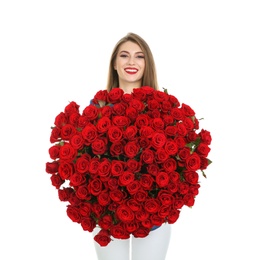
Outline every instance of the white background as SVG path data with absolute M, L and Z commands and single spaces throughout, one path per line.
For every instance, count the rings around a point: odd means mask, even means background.
M 201 188 L 194 207 L 182 210 L 179 220 L 172 227 L 172 237 L 167 259 L 185 260 L 189 259 L 212 260 L 241 259 L 260 260 L 259 245 L 260 220 L 259 205 L 260 194 L 259 183 L 259 111 L 260 61 L 260 9 L 257 0 L 220 0 L 146 1 L 134 0 L 130 1 L 114 0 L 107 1 L 29 0 L 20 1 L 4 0 L 0 2 L 0 54 L 1 170 L 0 189 L 1 207 L 0 236 L 1 240 L 0 259 L 6 260 L 23 259 L 37 260 L 50 259 L 96 259 L 91 235 L 67 217 L 65 204 L 60 202 L 45 170 L 45 163 L 50 160 L 48 155 L 50 130 L 56 116 L 71 101 L 76 101 L 83 109 L 97 90 L 105 88 L 110 55 L 116 42 L 128 32 L 135 32 L 144 38 L 151 47 L 156 63 L 160 88 L 166 88 L 182 102 L 190 105 L 199 117 L 204 117 L 201 126 L 211 132 L 213 139 L 209 158 L 214 162 L 206 171 L 207 179 L 201 179 Z

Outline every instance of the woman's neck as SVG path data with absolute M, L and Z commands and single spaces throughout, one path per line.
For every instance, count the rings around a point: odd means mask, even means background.
M 130 93 L 128 94 L 132 93 L 133 89 L 138 88 L 142 87 L 140 86 L 142 85 L 138 82 L 134 83 L 128 84 L 120 84 L 119 88 L 121 88 L 124 92 L 125 93 Z

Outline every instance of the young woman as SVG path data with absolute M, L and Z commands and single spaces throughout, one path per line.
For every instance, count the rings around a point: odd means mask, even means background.
M 125 93 L 131 93 L 134 88 L 139 88 L 143 86 L 149 86 L 155 89 L 158 89 L 156 70 L 152 53 L 147 43 L 139 36 L 133 33 L 129 33 L 117 42 L 112 53 L 110 61 L 107 85 L 107 90 L 109 91 L 114 88 L 119 88 L 123 89 Z M 147 237 L 143 238 L 138 238 L 132 237 L 129 239 L 113 239 L 107 246 L 102 247 L 94 241 L 98 260 L 147 260 L 165 260 L 166 255 L 170 239 L 171 229 L 170 224 L 164 224 L 159 227 L 154 227 Z M 97 234 L 99 230 L 97 226 L 93 233 L 93 237 Z

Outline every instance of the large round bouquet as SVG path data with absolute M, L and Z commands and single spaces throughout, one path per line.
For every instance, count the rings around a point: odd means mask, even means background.
M 92 232 L 96 226 L 100 226 L 100 231 L 93 239 L 102 246 L 106 246 L 111 240 L 111 236 L 120 239 L 128 239 L 131 234 L 136 237 L 146 237 L 152 229 L 166 223 L 172 224 L 176 222 L 183 206 L 193 207 L 200 186 L 198 170 L 206 177 L 204 171 L 211 162 L 207 157 L 210 151 L 211 137 L 210 132 L 203 129 L 199 130 L 199 121 L 196 117 L 193 109 L 186 104 L 180 104 L 176 97 L 167 93 L 167 90 L 161 91 L 145 86 L 134 90 L 132 94 L 126 94 L 119 88 L 113 89 L 109 92 L 102 90 L 97 92 L 89 105 L 80 113 L 78 104 L 73 101 L 68 104 L 63 111 L 56 116 L 50 137 L 52 145 L 49 149 L 49 154 L 52 161 L 46 163 L 46 171 L 50 176 L 52 185 L 57 188 L 59 200 L 67 202 L 67 215 L 72 221 L 80 224 L 85 231 Z

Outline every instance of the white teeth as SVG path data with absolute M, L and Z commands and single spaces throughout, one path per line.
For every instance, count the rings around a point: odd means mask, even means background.
M 132 72 L 136 72 L 138 70 L 132 69 L 127 69 L 126 71 Z

